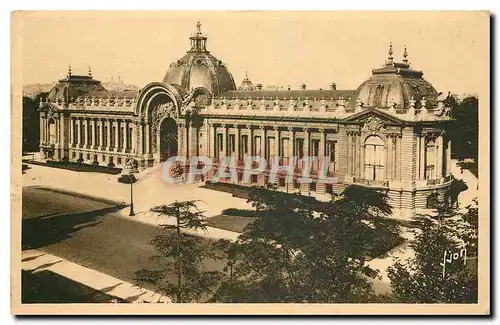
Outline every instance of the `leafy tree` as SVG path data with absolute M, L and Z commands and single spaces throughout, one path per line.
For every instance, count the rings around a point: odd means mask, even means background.
M 453 97 L 449 96 L 446 101 L 446 105 L 451 108 L 451 117 L 455 120 L 448 131 L 451 139 L 453 139 L 452 148 L 452 153 L 455 158 L 459 159 L 472 158 L 477 164 L 478 152 L 478 99 L 474 97 L 470 97 L 464 98 L 462 102 L 458 103 Z
M 207 224 L 204 220 L 203 212 L 198 209 L 196 201 L 176 201 L 168 205 L 154 206 L 151 211 L 163 216 L 175 218 L 175 225 L 162 225 L 163 231 L 150 240 L 156 253 L 150 260 L 155 264 L 155 269 L 141 269 L 135 273 L 135 280 L 139 286 L 150 285 L 155 287 L 157 291 L 169 296 L 173 302 L 180 303 L 199 302 L 209 297 L 224 275 L 218 271 L 201 271 L 201 263 L 206 259 L 215 259 L 222 258 L 217 253 L 213 244 L 198 237 L 185 234 L 184 230 L 207 230 Z
M 470 224 L 466 224 L 463 216 L 456 218 L 447 218 L 454 213 L 448 210 L 445 215 L 438 216 L 437 220 L 425 217 L 421 219 L 421 227 L 416 234 L 415 239 L 410 245 L 415 252 L 415 256 L 404 261 L 398 260 L 388 269 L 388 275 L 391 282 L 391 286 L 394 297 L 400 302 L 409 303 L 470 303 L 477 302 L 477 272 L 463 263 L 465 256 L 461 256 L 458 260 L 453 259 L 449 261 L 451 254 L 459 254 L 464 244 L 460 237 L 464 228 L 475 227 Z M 469 251 L 470 247 L 466 245 L 466 255 L 470 256 L 473 251 Z M 438 210 L 439 215 L 446 210 Z
M 216 295 L 220 301 L 247 302 L 353 302 L 368 301 L 373 295 L 370 281 L 364 272 L 367 249 L 367 241 L 371 240 L 381 224 L 377 217 L 390 212 L 386 194 L 362 187 L 348 187 L 344 192 L 329 203 L 319 202 L 311 198 L 259 188 L 252 192 L 249 200 L 257 211 L 255 223 L 248 225 L 236 243 L 228 246 L 231 251 L 228 266 L 231 262 L 231 273 L 226 277 L 232 281 L 230 285 L 225 282 Z M 390 229 L 395 229 L 395 225 L 390 225 Z
M 23 137 L 22 148 L 23 152 L 30 151 L 37 151 L 38 149 L 40 138 L 40 115 L 38 110 L 39 106 L 40 97 L 46 97 L 47 93 L 41 93 L 32 98 L 25 96 L 23 98 Z

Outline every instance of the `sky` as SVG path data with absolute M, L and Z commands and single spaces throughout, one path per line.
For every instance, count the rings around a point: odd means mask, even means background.
M 13 36 L 22 38 L 22 72 L 23 84 L 50 83 L 65 77 L 70 63 L 74 74 L 87 74 L 90 65 L 94 76 L 104 82 L 121 75 L 125 82 L 143 87 L 150 82 L 162 80 L 171 63 L 184 55 L 189 49 L 189 37 L 196 29 L 196 21 L 202 22 L 202 32 L 208 36 L 207 49 L 226 64 L 239 86 L 247 71 L 252 82 L 267 85 L 290 85 L 293 89 L 306 82 L 308 89 L 326 88 L 334 81 L 339 89 L 354 89 L 371 76 L 371 70 L 382 66 L 387 57 L 389 42 L 393 44 L 395 61 L 401 62 L 405 44 L 408 50 L 408 58 L 413 68 L 424 72 L 424 78 L 433 84 L 437 91 L 459 93 L 479 93 L 479 87 L 489 75 L 489 14 L 476 12 L 193 12 L 24 12 L 19 15 L 22 19 L 21 32 Z

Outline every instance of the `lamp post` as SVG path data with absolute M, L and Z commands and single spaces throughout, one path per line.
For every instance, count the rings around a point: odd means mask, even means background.
M 126 164 L 122 171 L 122 173 L 118 179 L 118 182 L 126 184 L 130 184 L 130 205 L 129 216 L 133 216 L 135 215 L 134 211 L 133 198 L 133 184 L 138 181 L 137 180 L 136 176 L 134 175 L 138 173 L 137 165 L 138 167 L 137 161 L 134 159 L 129 159 Z

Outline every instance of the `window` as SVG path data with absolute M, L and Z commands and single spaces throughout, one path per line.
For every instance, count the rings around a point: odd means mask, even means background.
M 218 158 L 219 156 L 220 151 L 222 151 L 224 146 L 223 145 L 223 135 L 221 134 L 217 134 L 216 150 L 216 154 Z
M 87 140 L 85 136 L 86 125 L 84 123 L 81 127 L 81 136 L 82 144 L 87 144 Z
M 101 130 L 99 125 L 97 125 L 96 128 L 96 132 L 95 137 L 96 141 L 96 145 L 101 145 L 100 140 L 100 132 Z
M 78 125 L 74 119 L 73 124 L 74 122 L 73 135 L 73 144 L 77 143 L 78 141 L 78 134 L 79 128 L 78 130 Z
M 56 124 L 54 120 L 55 119 L 50 119 L 49 122 L 49 143 L 51 144 L 55 144 L 56 142 Z
M 304 139 L 296 139 L 295 148 L 295 152 L 297 153 L 298 157 L 299 158 L 303 158 L 304 154 Z
M 241 147 L 243 154 L 248 154 L 248 135 L 242 135 L 241 138 Z
M 384 155 L 385 153 L 383 140 L 377 136 L 371 136 L 366 139 L 365 144 L 365 179 L 370 180 L 382 180 L 384 176 L 383 177 L 384 165 Z
M 260 156 L 261 154 L 261 138 L 260 136 L 256 136 L 255 138 L 253 151 L 256 156 Z
M 319 151 L 320 141 L 318 140 L 311 140 L 311 155 L 314 157 L 319 157 Z
M 229 137 L 229 143 L 230 153 L 234 153 L 236 151 L 235 136 L 234 134 L 230 134 Z
M 103 144 L 101 145 L 106 146 L 107 146 L 108 140 L 107 138 L 108 128 L 107 126 L 104 126 L 103 140 Z
M 289 148 L 289 140 L 288 138 L 284 138 L 282 139 L 281 148 L 281 155 L 285 158 L 286 158 L 290 157 Z
M 127 148 L 131 149 L 132 147 L 132 140 L 133 128 L 131 127 L 129 127 L 129 131 L 127 135 L 128 135 L 127 140 Z
M 329 158 L 329 162 L 336 162 L 336 141 L 328 141 L 327 144 L 327 154 Z
M 89 145 L 93 145 L 92 140 L 92 135 L 93 129 L 92 125 L 90 125 L 88 126 L 87 139 L 87 144 Z
M 112 130 L 111 134 L 110 135 L 110 146 L 113 147 L 115 146 L 115 136 L 116 128 L 114 125 L 111 130 Z
M 274 157 L 275 149 L 275 138 L 273 137 L 268 137 L 267 140 L 266 153 L 265 157 L 268 161 L 269 160 L 272 158 L 270 157 Z
M 434 179 L 435 177 L 435 161 L 436 145 L 433 139 L 426 142 L 425 153 L 425 179 Z

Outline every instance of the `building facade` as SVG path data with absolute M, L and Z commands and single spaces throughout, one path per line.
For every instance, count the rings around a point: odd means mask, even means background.
M 428 194 L 435 192 L 442 193 L 451 182 L 451 142 L 446 131 L 450 122 L 444 102 L 445 98 L 408 63 L 406 49 L 401 62 L 395 62 L 391 45 L 386 63 L 381 68 L 373 69 L 371 77 L 354 90 L 338 90 L 335 84 L 324 90 L 308 90 L 305 84 L 298 89 L 266 90 L 259 84 L 253 84 L 247 75 L 238 88 L 226 65 L 207 50 L 207 37 L 201 32 L 199 22 L 196 31 L 190 38 L 191 47 L 183 57 L 171 64 L 162 82 L 152 82 L 138 91 L 107 91 L 90 73 L 86 76 L 73 75 L 70 70 L 40 103 L 41 155 L 46 159 L 77 161 L 110 166 L 122 166 L 132 157 L 142 169 L 154 166 L 172 156 L 209 156 L 216 167 L 226 156 L 235 157 L 239 181 L 246 156 L 263 156 L 270 162 L 286 165 L 293 155 L 299 158 L 293 181 L 288 184 L 284 174 L 277 175 L 277 185 L 306 193 L 312 192 L 323 193 L 339 191 L 351 183 L 387 190 L 393 208 L 409 215 L 419 208 L 426 208 Z M 297 179 L 303 165 L 302 159 L 308 156 L 327 157 L 328 165 L 326 176 L 334 176 L 338 181 L 333 184 L 322 181 L 317 162 L 312 165 L 312 183 L 299 183 Z M 252 177 L 251 182 L 256 185 L 265 185 L 272 171 L 268 169 Z

